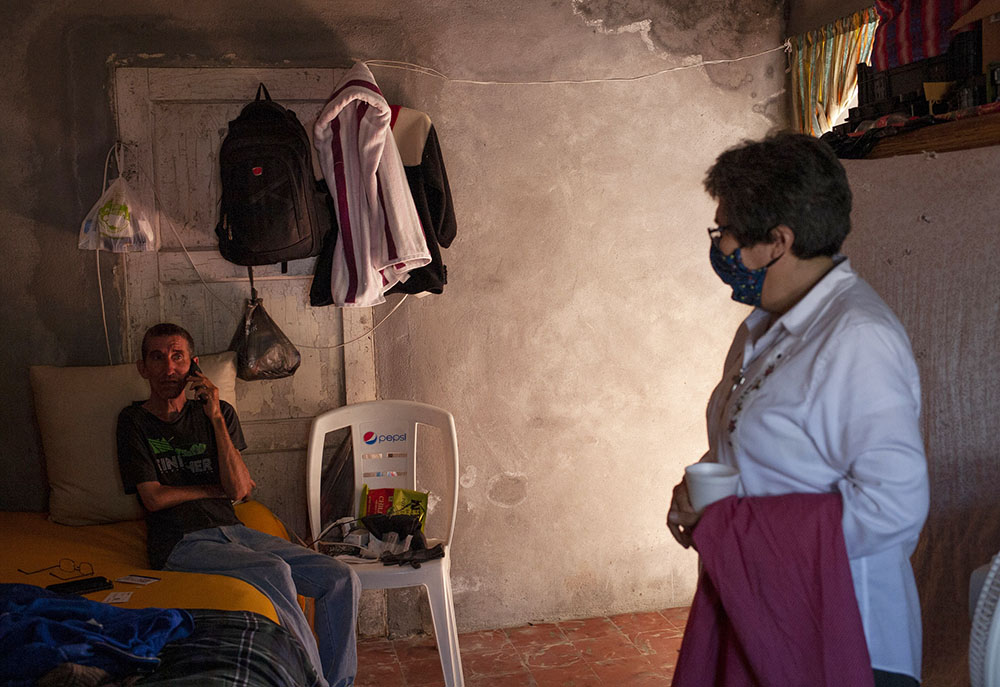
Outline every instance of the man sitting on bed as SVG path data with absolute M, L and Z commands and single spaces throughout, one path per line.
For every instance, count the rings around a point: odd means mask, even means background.
M 357 664 L 355 628 L 360 587 L 357 575 L 344 563 L 284 540 L 241 525 L 232 504 L 248 497 L 255 484 L 239 452 L 247 447 L 234 407 L 219 399 L 218 387 L 192 366 L 194 345 L 191 335 L 178 325 L 163 323 L 149 328 L 143 339 L 138 371 L 149 384 L 150 398 L 125 407 L 118 417 L 117 436 L 119 466 L 126 492 L 137 494 L 147 513 L 149 559 L 152 568 L 226 575 L 246 581 L 264 593 L 274 603 L 280 622 L 302 642 L 318 673 L 335 687 L 353 684 Z M 297 600 L 297 593 L 316 599 L 315 624 L 318 644 Z M 200 399 L 186 401 L 185 390 L 189 382 Z

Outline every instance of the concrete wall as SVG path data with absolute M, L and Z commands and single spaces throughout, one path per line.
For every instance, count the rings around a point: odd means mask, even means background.
M 409 300 L 376 335 L 379 395 L 431 402 L 454 410 L 459 425 L 463 484 L 453 568 L 459 624 L 463 630 L 686 604 L 693 590 L 696 558 L 673 544 L 663 524 L 672 485 L 705 448 L 702 412 L 736 322 L 744 315 L 709 269 L 705 231 L 715 208 L 699 187 L 704 171 L 720 150 L 783 123 L 783 54 L 774 52 L 744 61 L 678 70 L 634 82 L 516 86 L 459 84 L 399 70 L 373 69 L 390 100 L 430 113 L 439 132 L 458 216 L 459 237 L 445 255 L 451 281 L 443 296 Z M 0 438 L 0 507 L 44 509 L 44 480 L 30 403 L 26 368 L 30 364 L 102 364 L 105 352 L 92 255 L 75 249 L 78 223 L 99 192 L 104 155 L 115 134 L 107 93 L 112 66 L 346 66 L 351 57 L 397 59 L 432 66 L 455 78 L 520 82 L 630 76 L 757 53 L 782 43 L 782 9 L 771 2 L 636 2 L 462 3 L 291 2 L 248 5 L 234 1 L 164 4 L 147 0 L 84 0 L 37 3 L 7 2 L 2 73 L 7 96 L 0 105 L 0 128 L 6 164 L 0 166 L 0 215 L 7 247 L 0 323 L 9 371 L 2 377 L 4 434 Z M 119 330 L 117 293 L 106 293 L 112 334 Z M 113 282 L 114 259 L 104 256 L 105 285 Z
M 402 76 L 403 99 L 432 114 L 441 133 L 460 225 L 457 243 L 445 254 L 451 280 L 444 296 L 406 303 L 379 331 L 376 344 L 380 396 L 427 400 L 452 409 L 458 422 L 463 463 L 454 578 L 460 621 L 478 627 L 677 605 L 688 602 L 694 572 L 692 556 L 676 548 L 663 525 L 669 491 L 683 467 L 704 452 L 703 407 L 719 372 L 724 345 L 743 310 L 731 304 L 708 266 L 704 228 L 712 223 L 714 208 L 699 186 L 705 169 L 722 148 L 770 127 L 768 99 L 781 90 L 781 63 L 773 55 L 736 66 L 681 71 L 629 84 L 486 86 L 435 83 L 423 77 Z M 474 63 L 443 53 L 446 74 L 529 80 L 638 74 L 681 64 L 695 46 L 698 29 L 681 27 L 684 17 L 652 16 L 638 12 L 621 16 L 591 3 L 575 18 L 561 7 L 536 14 L 528 35 L 497 34 Z M 734 34 L 732 17 L 714 17 L 719 34 L 711 34 L 704 4 L 688 18 L 689 25 L 705 22 L 702 45 L 732 44 L 703 56 L 710 59 L 756 52 L 780 43 L 777 21 L 761 22 L 761 33 Z M 503 65 L 500 55 L 516 53 L 522 41 L 535 46 L 515 65 Z
M 794 0 L 788 3 L 789 10 L 788 15 L 787 32 L 788 36 L 795 36 L 819 28 L 836 20 L 873 5 L 875 0 Z

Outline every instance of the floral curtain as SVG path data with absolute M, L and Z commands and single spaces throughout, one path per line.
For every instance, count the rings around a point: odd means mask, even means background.
M 829 131 L 850 100 L 857 84 L 857 64 L 862 62 L 869 65 L 879 16 L 874 6 L 820 28 L 790 39 L 793 125 L 798 131 L 818 137 Z

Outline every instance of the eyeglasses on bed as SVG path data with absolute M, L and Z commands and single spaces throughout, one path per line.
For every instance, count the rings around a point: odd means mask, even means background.
M 61 558 L 58 564 L 41 568 L 37 570 L 29 571 L 18 568 L 18 571 L 23 574 L 30 575 L 45 571 L 50 571 L 50 575 L 62 580 L 71 580 L 92 575 L 95 573 L 91 562 L 83 562 L 77 563 L 71 559 L 67 558 Z M 58 573 L 52 569 L 59 569 Z M 79 573 L 68 575 L 65 573 Z

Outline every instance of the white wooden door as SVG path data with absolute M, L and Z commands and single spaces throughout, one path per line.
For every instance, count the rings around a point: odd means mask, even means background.
M 135 361 L 144 330 L 154 323 L 170 320 L 190 330 L 201 352 L 227 350 L 250 292 L 246 268 L 226 262 L 219 253 L 214 229 L 218 219 L 219 187 L 218 153 L 229 123 L 264 82 L 274 100 L 295 111 L 311 138 L 313 122 L 342 74 L 342 70 L 209 68 L 205 69 L 117 68 L 113 98 L 126 175 L 146 206 L 155 209 L 155 226 L 162 244 L 158 254 L 127 254 L 119 264 L 123 289 L 123 356 Z M 315 258 L 288 262 L 288 274 L 281 274 L 279 265 L 254 268 L 255 284 L 269 315 L 299 348 L 303 362 L 293 377 L 271 381 L 237 382 L 238 408 L 250 446 L 251 461 L 266 473 L 270 504 L 297 523 L 304 520 L 301 467 L 290 468 L 288 461 L 302 460 L 309 422 L 319 412 L 350 402 L 376 398 L 372 336 L 341 346 L 371 329 L 372 309 L 312 308 L 308 296 Z M 263 454 L 287 454 L 285 461 L 274 455 L 265 462 Z M 314 171 L 321 176 L 314 157 Z

